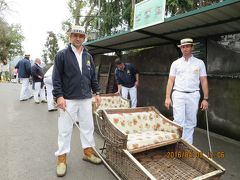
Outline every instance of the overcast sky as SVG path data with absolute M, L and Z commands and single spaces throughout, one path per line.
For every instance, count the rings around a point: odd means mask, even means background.
M 37 57 L 41 57 L 43 48 L 47 38 L 47 32 L 52 31 L 57 35 L 61 30 L 61 23 L 69 18 L 70 14 L 67 5 L 67 0 L 6 0 L 10 7 L 11 12 L 7 14 L 7 19 L 8 23 L 12 24 L 12 23 L 16 24 L 17 23 L 22 25 L 22 30 L 25 37 L 25 41 L 23 43 L 24 51 L 31 54 L 31 59 L 35 59 Z M 62 44 L 58 44 L 62 47 L 59 48 L 63 48 Z

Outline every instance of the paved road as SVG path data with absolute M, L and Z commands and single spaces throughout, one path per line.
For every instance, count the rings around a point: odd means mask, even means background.
M 37 105 L 33 103 L 33 100 L 22 102 L 19 101 L 20 84 L 4 83 L 0 83 L 0 174 L 0 180 L 53 180 L 58 179 L 55 174 L 56 160 L 54 153 L 57 147 L 57 120 L 58 112 L 48 112 L 46 103 Z M 93 165 L 87 162 L 81 160 L 82 156 L 82 150 L 78 139 L 79 133 L 75 126 L 72 138 L 71 152 L 68 157 L 68 171 L 66 176 L 60 179 L 69 180 L 110 180 L 115 179 L 111 173 L 106 169 L 104 165 Z M 236 141 L 211 133 L 212 148 L 214 152 L 219 152 L 223 151 L 225 154 L 225 158 L 215 158 L 214 160 L 216 161 L 226 169 L 226 172 L 222 179 L 231 180 L 240 180 L 240 142 Z M 208 145 L 206 133 L 204 130 L 197 129 L 194 136 L 194 145 L 201 150 L 208 153 Z M 96 135 L 95 135 L 97 147 L 101 147 L 102 140 Z
M 56 160 L 54 153 L 57 147 L 57 120 L 58 112 L 47 112 L 47 104 L 34 104 L 32 100 L 21 102 L 19 100 L 20 84 L 0 83 L 0 173 L 1 171 L 0 180 L 53 180 L 58 179 L 55 174 Z M 82 160 L 82 149 L 78 140 L 79 134 L 77 129 L 75 126 L 72 138 L 71 152 L 68 158 L 68 171 L 66 176 L 60 179 L 69 180 L 112 180 L 116 178 L 106 169 L 104 165 L 94 165 Z M 97 137 L 97 144 L 101 144 Z

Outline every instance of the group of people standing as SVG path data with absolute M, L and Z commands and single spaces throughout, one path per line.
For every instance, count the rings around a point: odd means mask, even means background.
M 47 103 L 48 102 L 48 109 L 49 111 L 53 111 L 57 110 L 54 105 L 52 92 L 51 93 L 47 93 L 47 97 L 48 101 L 46 100 L 46 95 L 44 86 L 45 84 L 44 82 L 45 80 L 43 72 L 43 68 L 41 66 L 42 61 L 38 58 L 35 59 L 34 64 L 35 65 L 31 66 L 30 59 L 30 54 L 25 54 L 24 58 L 17 63 L 15 67 L 15 68 L 18 72 L 18 77 L 20 80 L 22 85 L 20 95 L 20 101 L 25 101 L 34 98 L 34 99 L 35 104 L 43 103 Z M 33 94 L 32 96 L 30 85 L 30 76 L 32 76 L 32 84 Z M 53 88 L 49 88 L 49 83 L 46 79 L 47 88 L 47 92 L 52 91 L 52 89 Z
M 172 105 L 173 111 L 174 121 L 182 127 L 183 127 L 183 131 L 182 138 L 192 145 L 193 141 L 193 135 L 194 129 L 197 124 L 197 112 L 199 108 L 200 93 L 200 89 L 199 85 L 200 83 L 203 91 L 203 99 L 200 104 L 200 108 L 203 110 L 208 110 L 208 84 L 206 70 L 204 62 L 202 60 L 198 59 L 192 55 L 192 52 L 195 44 L 191 38 L 185 38 L 180 41 L 180 45 L 178 45 L 182 53 L 182 57 L 174 61 L 171 66 L 166 90 L 166 94 L 165 105 L 168 110 Z M 118 57 L 115 61 L 117 68 L 115 71 L 115 74 L 118 85 L 118 89 L 117 93 L 121 93 L 124 98 L 127 98 L 130 94 L 131 103 L 131 107 L 136 107 L 137 103 L 137 88 L 139 85 L 139 73 L 136 69 L 134 65 L 129 63 L 123 63 Z
M 65 175 L 67 171 L 67 155 L 70 151 L 71 138 L 74 121 L 79 122 L 80 134 L 79 138 L 81 142 L 83 151 L 83 160 L 96 164 L 101 164 L 101 159 L 94 154 L 93 148 L 95 145 L 93 133 L 94 129 L 92 111 L 92 94 L 95 94 L 94 98 L 97 105 L 101 103 L 100 89 L 95 72 L 95 67 L 92 56 L 88 52 L 86 48 L 82 45 L 87 37 L 84 29 L 80 26 L 73 26 L 68 34 L 70 43 L 66 48 L 58 52 L 55 58 L 54 64 L 44 76 L 40 64 L 40 59 L 36 59 L 33 67 L 31 67 L 28 54 L 16 65 L 22 84 L 22 88 L 20 96 L 20 102 L 31 98 L 31 94 L 29 90 L 29 76 L 33 75 L 34 91 L 34 101 L 39 104 L 39 93 L 40 95 L 40 100 L 44 100 L 41 95 L 43 92 L 43 82 L 47 88 L 48 101 L 53 105 L 53 98 L 49 99 L 53 94 L 57 107 L 59 108 L 58 127 L 58 148 L 54 155 L 57 157 L 57 163 L 56 174 L 60 177 Z M 208 85 L 205 65 L 202 60 L 195 58 L 192 54 L 194 44 L 192 38 L 181 39 L 179 47 L 182 53 L 182 57 L 173 62 L 171 66 L 166 91 L 165 105 L 168 110 L 172 105 L 173 109 L 174 121 L 178 124 L 183 127 L 183 134 L 182 138 L 191 144 L 194 130 L 197 122 L 197 112 L 199 108 L 200 92 L 199 84 L 201 84 L 204 96 L 203 100 L 200 104 L 200 108 L 205 111 L 208 107 Z M 115 71 L 115 75 L 118 86 L 117 94 L 121 94 L 126 99 L 129 94 L 131 101 L 131 107 L 134 108 L 137 106 L 137 89 L 139 85 L 139 72 L 133 64 L 127 63 L 123 63 L 119 57 L 115 61 L 117 67 Z
M 95 94 L 95 101 L 98 105 L 101 103 L 100 88 L 96 78 L 95 69 L 92 56 L 88 52 L 82 45 L 87 36 L 83 28 L 79 26 L 73 26 L 69 33 L 69 38 L 70 42 L 68 47 L 58 52 L 55 59 L 52 78 L 53 78 L 53 94 L 56 100 L 57 105 L 60 109 L 60 114 L 58 120 L 58 150 L 54 153 L 57 157 L 57 176 L 64 176 L 67 171 L 67 155 L 70 151 L 70 144 L 73 125 L 73 120 L 79 122 L 80 128 L 80 140 L 82 144 L 83 152 L 83 160 L 96 164 L 101 164 L 101 159 L 95 156 L 92 148 L 95 144 L 93 134 L 94 130 L 92 112 L 92 93 Z M 178 124 L 183 127 L 183 134 L 182 138 L 191 144 L 194 130 L 196 126 L 197 119 L 196 115 L 199 107 L 200 93 L 200 89 L 199 85 L 201 82 L 204 97 L 200 105 L 201 110 L 206 110 L 208 107 L 208 85 L 205 65 L 202 60 L 195 58 L 192 54 L 194 44 L 192 39 L 187 38 L 181 40 L 178 46 L 181 50 L 183 56 L 172 63 L 170 70 L 166 93 L 165 105 L 168 110 L 173 105 L 174 121 Z M 133 64 L 129 63 L 123 63 L 119 57 L 115 61 L 116 67 L 115 76 L 118 86 L 117 94 L 121 94 L 126 99 L 129 94 L 131 101 L 131 107 L 134 108 L 137 106 L 137 89 L 139 85 L 139 72 Z

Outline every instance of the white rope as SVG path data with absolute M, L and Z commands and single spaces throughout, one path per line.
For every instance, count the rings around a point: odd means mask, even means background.
M 207 135 L 208 139 L 209 149 L 210 153 L 212 153 L 212 149 L 211 144 L 209 132 L 209 126 L 208 119 L 207 110 L 205 110 L 206 126 L 207 126 Z

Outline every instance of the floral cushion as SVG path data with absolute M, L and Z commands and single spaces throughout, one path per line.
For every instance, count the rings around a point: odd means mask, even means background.
M 100 106 L 96 109 L 98 110 L 96 111 L 105 109 L 120 108 L 129 108 L 130 106 L 130 105 L 129 101 L 128 101 L 124 99 L 120 96 L 102 96 L 101 98 L 101 102 Z
M 132 150 L 140 148 L 143 148 L 152 145 L 157 144 L 161 142 L 169 140 L 176 139 L 180 138 L 178 134 L 169 132 L 161 131 L 145 131 L 147 132 L 137 133 L 133 133 L 128 135 L 127 148 L 127 149 Z
M 177 127 L 172 125 L 171 123 L 166 120 L 154 111 L 150 111 L 148 112 L 142 112 L 124 113 L 112 114 L 108 114 L 108 118 L 112 123 L 117 128 L 122 132 L 125 134 L 128 134 L 128 140 L 127 145 L 128 149 L 134 149 L 162 142 L 163 141 L 181 138 Z
M 109 120 L 123 132 L 127 134 L 135 133 L 139 133 L 147 131 L 157 130 L 175 133 L 178 133 L 178 128 L 170 123 L 166 121 L 164 121 L 162 117 L 160 115 L 153 111 L 148 111 L 150 112 L 141 112 L 127 113 L 109 114 Z

